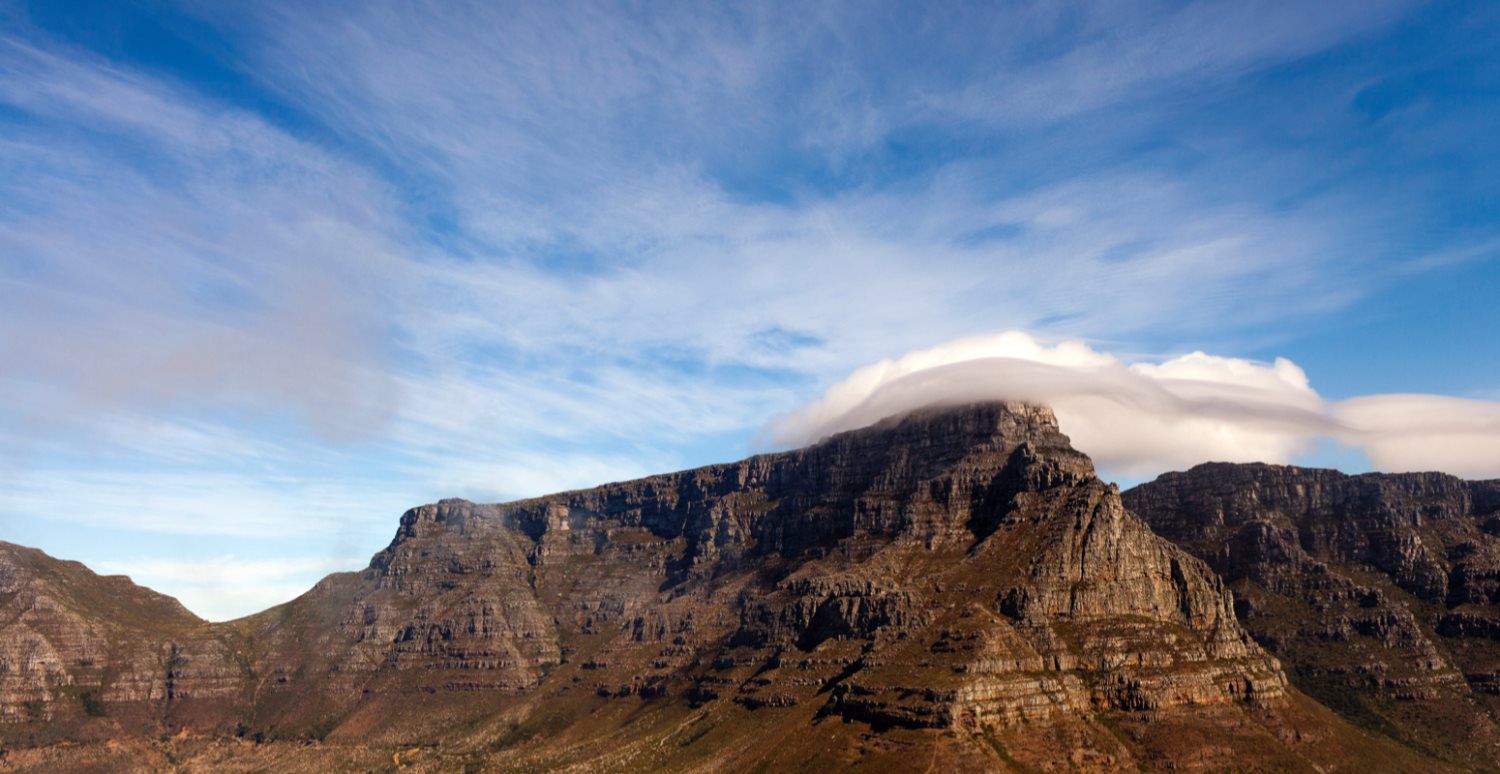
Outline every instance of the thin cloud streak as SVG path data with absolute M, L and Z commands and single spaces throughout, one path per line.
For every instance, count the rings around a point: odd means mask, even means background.
M 632 191 L 628 174 L 615 204 L 580 212 L 648 208 L 613 225 L 552 219 L 553 226 L 654 248 L 631 261 L 572 274 L 523 259 L 458 260 L 403 241 L 375 220 L 400 211 L 368 180 L 338 194 L 339 211 L 357 216 L 321 221 L 320 230 L 336 229 L 337 255 L 299 234 L 278 248 L 240 249 L 265 240 L 235 233 L 232 242 L 202 231 L 187 215 L 233 198 L 247 228 L 284 234 L 286 213 L 324 195 L 322 181 L 364 180 L 364 173 L 241 113 L 195 108 L 186 93 L 102 66 L 48 55 L 29 88 L 52 114 L 120 122 L 163 148 L 185 131 L 225 137 L 171 152 L 193 177 L 222 182 L 220 149 L 252 136 L 251 186 L 207 195 L 112 173 L 90 191 L 65 187 L 31 191 L 31 200 L 56 219 L 36 219 L 25 237 L 40 261 L 75 261 L 70 277 L 111 276 L 149 281 L 132 305 L 97 305 L 97 287 L 70 308 L 64 295 L 81 290 L 25 277 L 9 354 L 34 380 L 6 383 L 33 417 L 68 414 L 76 422 L 123 408 L 167 412 L 179 405 L 301 406 L 326 434 L 376 426 L 400 445 L 465 450 L 526 448 L 541 440 L 718 433 L 753 427 L 757 418 L 795 403 L 788 387 L 744 386 L 715 375 L 715 368 L 762 369 L 811 383 L 887 351 L 973 328 L 1065 318 L 1067 329 L 1143 331 L 1169 323 L 1253 320 L 1266 296 L 1284 297 L 1332 272 L 1292 268 L 1319 265 L 1331 225 L 1239 204 L 1193 203 L 1191 189 L 1160 174 L 1118 173 L 994 199 L 981 193 L 981 170 L 954 165 L 917 194 L 861 193 L 790 205 L 737 203 L 704 177 L 679 173 Z M 180 275 L 210 266 L 237 295 L 278 299 L 272 313 L 224 318 L 223 311 L 183 304 Z M 130 230 L 155 219 L 118 210 L 144 187 L 158 198 L 157 212 L 184 212 L 184 240 Z M 380 269 L 352 285 L 306 276 L 302 266 L 354 266 L 373 254 Z M 359 338 L 385 324 L 406 344 L 397 374 Z M 276 204 L 257 183 L 263 167 L 289 170 L 314 185 L 286 188 L 274 176 Z M 272 253 L 288 275 L 237 274 L 245 260 Z M 803 344 L 768 351 L 762 336 L 773 330 L 792 330 Z M 657 372 L 651 351 L 694 364 L 691 373 Z M 122 273 L 120 245 L 138 244 L 133 261 L 148 271 Z M 55 313 L 67 309 L 90 321 L 74 335 Z M 1011 239 L 954 240 L 998 228 L 1014 233 Z M 114 102 L 70 97 L 88 91 L 127 95 Z M 43 233 L 89 240 L 61 246 Z M 94 339 L 100 329 L 139 336 Z M 78 394 L 74 405 L 57 406 L 58 395 Z
M 392 399 L 382 371 L 376 315 L 380 290 L 368 278 L 392 270 L 392 243 L 379 229 L 378 187 L 368 176 L 275 129 L 250 113 L 197 103 L 193 94 L 103 62 L 0 39 L 0 100 L 30 113 L 38 126 L 23 140 L 0 144 L 0 165 L 26 172 L 0 183 L 13 217 L 0 218 L 0 299 L 6 306 L 0 349 L 8 366 L 0 392 L 36 423 L 186 402 L 294 408 L 319 432 L 342 437 L 376 425 Z
M 152 536 L 293 536 L 346 556 L 338 535 L 375 549 L 404 507 L 443 496 L 506 499 L 741 456 L 757 426 L 863 363 L 982 330 L 1024 328 L 1154 350 L 1225 343 L 1321 319 L 1383 286 L 1447 263 L 1405 259 L 1390 237 L 1410 203 L 1375 186 L 1319 177 L 1323 162 L 1241 136 L 1237 126 L 1196 126 L 1173 104 L 1376 34 L 1400 16 L 1405 3 L 1332 3 L 1249 15 L 1228 5 L 1038 4 L 996 13 L 966 8 L 682 4 L 663 14 L 594 4 L 409 6 L 375 3 L 355 7 L 296 3 L 193 7 L 227 34 L 223 65 L 264 88 L 271 111 L 128 61 L 108 59 L 17 28 L 0 34 L 0 101 L 18 120 L 0 124 L 0 460 L 0 515 L 14 523 L 96 526 Z M 1189 399 L 1133 371 L 1139 404 L 1176 406 Z M 1303 100 L 1336 117 L 1349 108 L 1339 82 Z M 1271 455 L 1300 449 L 1278 431 L 1244 436 Z M 1142 435 L 1165 449 L 1174 427 Z

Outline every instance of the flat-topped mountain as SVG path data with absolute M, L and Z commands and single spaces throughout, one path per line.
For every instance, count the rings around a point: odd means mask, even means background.
M 214 766 L 240 760 L 286 768 L 416 763 L 432 767 L 753 768 L 768 766 L 993 769 L 1429 766 L 1432 759 L 1353 726 L 1289 686 L 1281 666 L 1238 622 L 1230 590 L 1205 562 L 1152 533 L 1061 433 L 1050 410 L 1029 405 L 991 403 L 916 411 L 803 449 L 497 506 L 449 500 L 407 511 L 391 544 L 362 571 L 331 576 L 300 598 L 237 622 L 204 625 L 185 613 L 133 623 L 124 606 L 95 611 L 83 593 L 63 623 L 35 634 L 57 655 L 49 672 L 26 658 L 4 662 L 7 680 L 44 688 L 5 697 L 8 737 L 19 742 L 190 734 L 169 760 Z M 78 632 L 110 629 L 123 614 L 121 644 L 85 670 Z M 12 758 L 64 764 L 93 752 L 17 751 Z M 134 587 L 122 592 L 143 600 L 161 597 Z M 112 653 L 142 669 L 115 669 Z M 120 583 L 92 575 L 81 586 Z

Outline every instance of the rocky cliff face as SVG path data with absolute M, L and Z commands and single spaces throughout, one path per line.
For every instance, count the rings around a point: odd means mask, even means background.
M 1401 760 L 1288 689 L 1281 667 L 1237 623 L 1229 590 L 1204 562 L 1151 533 L 1069 443 L 1046 408 L 1000 403 L 920 411 L 791 452 L 501 505 L 445 501 L 406 512 L 393 542 L 362 571 L 332 576 L 297 600 L 240 621 L 210 627 L 186 618 L 148 627 L 121 659 L 140 668 L 75 678 L 105 691 L 104 713 L 165 712 L 177 690 L 223 701 L 169 716 L 178 725 L 263 739 L 325 737 L 330 744 L 438 744 L 464 763 L 532 767 L 579 763 L 613 766 L 899 763 L 916 754 L 955 768 L 1282 765 L 1346 759 L 1369 750 Z M 37 679 L 31 662 L 17 662 L 22 681 Z M 57 689 L 25 694 L 57 705 Z
M 213 708 L 239 698 L 244 678 L 236 663 L 233 642 L 168 597 L 138 586 L 121 576 L 99 577 L 77 562 L 61 562 L 33 549 L 0 542 L 0 721 L 44 723 L 51 735 L 73 734 L 90 719 L 104 716 L 112 706 L 138 725 L 169 725 L 177 713 L 217 714 Z
M 1234 588 L 1240 618 L 1255 637 L 1281 658 L 1299 687 L 1355 720 L 1437 754 L 1477 764 L 1500 760 L 1500 487 L 1500 481 L 1469 482 L 1438 473 L 1348 476 L 1335 471 L 1282 466 L 1210 464 L 1165 476 L 1124 493 L 1125 503 L 1161 534 L 1211 564 Z
M 966 729 L 1112 710 L 1150 712 L 1182 706 L 1274 701 L 1285 692 L 1279 667 L 1236 625 L 1224 587 L 1202 564 L 1152 535 L 1061 435 L 1050 412 L 1033 407 L 993 405 L 959 411 L 929 411 L 839 437 L 809 449 L 495 507 L 451 500 L 407 512 L 397 536 L 355 583 L 332 585 L 262 617 L 271 694 L 319 692 L 319 705 L 344 711 L 372 692 L 523 693 L 566 664 L 582 689 L 600 696 L 734 702 L 750 709 L 814 703 L 826 712 L 879 725 Z M 310 629 L 280 623 L 295 617 L 318 622 Z

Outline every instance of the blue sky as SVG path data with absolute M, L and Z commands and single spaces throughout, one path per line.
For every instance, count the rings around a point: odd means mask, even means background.
M 1195 351 L 1262 364 L 1289 358 L 1327 404 L 1395 392 L 1468 398 L 1460 424 L 1500 401 L 1500 7 L 1479 2 L 877 4 L 517 4 L 53 2 L 0 2 L 0 393 L 0 536 L 151 584 L 212 618 L 243 614 L 292 596 L 329 570 L 358 567 L 389 539 L 402 509 L 449 495 L 494 501 L 739 457 L 775 442 L 767 422 L 810 405 L 861 366 L 972 336 L 1022 329 L 1042 341 L 1077 340 L 1124 363 L 1162 363 Z M 1297 460 L 1364 470 L 1384 447 L 1327 439 L 1286 452 Z

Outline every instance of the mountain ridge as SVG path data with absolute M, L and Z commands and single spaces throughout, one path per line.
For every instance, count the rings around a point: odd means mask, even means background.
M 299 598 L 236 621 L 198 626 L 153 644 L 122 640 L 119 659 L 136 667 L 134 682 L 63 669 L 43 714 L 0 729 L 32 743 L 188 732 L 211 746 L 263 740 L 232 754 L 257 761 L 275 755 L 335 757 L 419 745 L 436 768 L 465 764 L 508 767 L 620 764 L 635 767 L 898 764 L 918 754 L 962 770 L 1026 767 L 1210 768 L 1245 759 L 1268 766 L 1327 765 L 1375 751 L 1387 761 L 1432 762 L 1359 731 L 1290 687 L 1280 665 L 1238 623 L 1230 590 L 1208 564 L 1152 533 L 1062 434 L 1050 410 L 1020 403 L 987 403 L 915 411 L 796 450 L 508 503 L 485 505 L 450 499 L 406 511 L 391 542 L 361 571 L 331 574 Z M 99 690 L 98 702 L 68 701 L 81 690 Z M 286 742 L 311 743 L 310 752 L 287 753 Z
M 1465 480 L 1443 473 L 1346 474 L 1333 470 L 1259 464 L 1232 465 L 1217 463 L 1168 474 L 1124 493 L 1124 501 L 1159 533 L 1208 562 L 1235 590 L 1240 618 L 1257 639 L 1288 662 L 1291 679 L 1316 698 L 1406 742 L 1428 750 L 1476 750 L 1474 764 L 1500 760 L 1500 504 L 1500 480 Z

